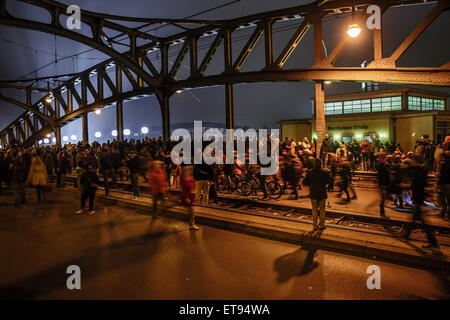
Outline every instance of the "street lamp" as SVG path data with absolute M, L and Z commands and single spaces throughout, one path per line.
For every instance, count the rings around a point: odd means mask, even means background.
M 49 104 L 51 104 L 53 101 L 53 99 L 51 95 L 47 95 L 44 99 L 45 102 Z
M 357 37 L 360 33 L 361 32 L 361 28 L 356 23 L 351 25 L 350 24 L 348 31 L 347 29 L 347 33 L 350 37 L 354 38 Z
M 355 23 L 354 15 L 356 10 L 355 3 L 354 1 L 352 9 L 352 23 L 349 27 L 347 31 L 347 34 L 352 38 L 358 37 L 362 30 L 357 23 Z

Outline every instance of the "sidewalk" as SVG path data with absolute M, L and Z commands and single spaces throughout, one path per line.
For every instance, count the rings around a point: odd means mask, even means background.
M 313 246 L 321 249 L 341 252 L 353 255 L 427 269 L 450 270 L 450 247 L 441 244 L 441 255 L 420 248 L 427 242 L 407 240 L 395 235 L 384 234 L 377 232 L 364 232 L 341 226 L 328 225 L 324 231 L 312 233 L 312 222 L 291 219 L 265 216 L 254 213 L 246 213 L 206 206 L 195 206 L 196 222 L 200 225 L 206 225 L 279 241 L 283 241 L 300 245 Z M 111 190 L 107 199 L 102 191 L 97 193 L 97 197 L 109 202 L 118 203 L 148 212 L 152 211 L 152 198 L 145 196 L 137 200 L 132 200 L 129 194 Z M 166 210 L 163 214 L 168 217 L 188 221 L 188 216 L 186 209 L 180 206 L 175 206 Z M 65 188 L 73 192 L 79 192 L 74 188 Z

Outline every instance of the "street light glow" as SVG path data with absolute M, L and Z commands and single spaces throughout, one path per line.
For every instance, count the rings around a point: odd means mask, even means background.
M 146 127 L 142 127 L 141 129 L 141 133 L 143 134 L 147 134 L 149 131 L 150 130 Z
M 182 90 L 176 90 L 177 95 L 178 94 L 182 93 Z
M 126 136 L 130 135 L 131 131 L 129 129 L 125 129 L 123 132 L 125 136 Z
M 51 95 L 47 95 L 44 99 L 45 102 L 49 104 L 53 102 L 53 97 Z
M 117 130 L 112 130 L 111 135 L 112 133 L 112 136 L 116 137 L 118 134 Z
M 100 138 L 101 136 L 101 132 L 97 131 L 96 133 L 95 131 L 95 136 L 96 138 Z
M 100 115 L 101 114 L 101 110 L 99 109 L 98 108 L 95 112 L 96 115 Z
M 350 37 L 354 38 L 358 36 L 361 32 L 361 28 L 357 25 L 359 24 L 353 24 L 351 25 L 350 25 L 347 31 L 347 33 Z

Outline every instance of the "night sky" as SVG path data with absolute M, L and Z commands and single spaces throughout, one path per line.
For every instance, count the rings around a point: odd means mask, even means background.
M 56 52 L 60 61 L 54 64 L 55 36 L 44 33 L 0 25 L 0 80 L 35 77 L 36 59 L 38 68 L 50 64 L 38 71 L 37 77 L 81 71 L 108 58 L 103 54 L 94 50 L 69 59 L 61 59 L 90 48 L 65 38 L 56 37 Z M 278 120 L 311 117 L 311 99 L 314 95 L 314 84 L 309 82 L 293 83 L 263 83 L 234 85 L 235 123 L 239 126 L 278 128 Z M 229 0 L 150 0 L 96 0 L 74 1 L 60 1 L 67 4 L 75 4 L 86 10 L 119 15 L 152 18 L 183 18 L 233 1 Z M 225 123 L 224 100 L 224 86 L 189 90 L 171 97 L 171 122 L 175 124 L 200 120 L 221 124 Z M 448 33 L 450 29 L 450 11 L 442 14 L 420 37 L 399 61 L 399 66 L 440 66 L 450 60 L 450 45 Z M 384 57 L 390 54 L 428 13 L 435 4 L 428 4 L 404 8 L 394 8 L 386 12 L 383 17 L 384 43 Z M 225 19 L 303 4 L 312 1 L 286 0 L 242 0 L 235 3 L 194 17 L 200 19 Z M 156 97 L 149 97 L 144 99 L 128 102 L 124 106 L 124 128 L 150 127 L 150 136 L 161 126 L 161 116 Z M 335 66 L 358 66 L 364 61 L 372 61 L 372 33 L 364 27 L 362 34 L 352 41 Z M 312 27 L 285 65 L 284 69 L 307 67 L 313 63 L 313 32 Z M 323 37 L 329 54 L 342 37 L 350 21 L 350 16 L 339 18 L 327 18 L 323 25 Z M 89 114 L 91 140 L 95 131 L 110 132 L 115 122 L 115 108 L 103 109 L 102 115 Z M 294 32 L 300 21 L 292 21 L 274 25 L 274 51 L 275 58 Z M 7 0 L 7 8 L 13 15 L 47 21 L 45 11 L 35 10 L 28 5 L 11 0 Z M 264 38 L 262 37 L 241 71 L 260 70 L 264 64 Z M 18 107 L 0 101 L 0 129 L 2 129 L 24 111 Z M 334 83 L 326 87 L 326 94 L 331 94 L 361 91 L 361 84 Z M 223 70 L 223 47 L 221 46 L 206 74 L 214 74 Z M 75 134 L 81 138 L 81 120 L 77 120 L 62 129 L 63 135 Z M 235 60 L 246 40 L 233 41 L 233 56 Z M 189 59 L 189 54 L 177 77 L 184 78 L 188 76 Z M 156 35 L 163 36 L 179 30 L 169 27 L 154 31 Z M 2 90 L 3 94 L 24 101 L 15 91 Z M 199 41 L 199 47 L 213 42 L 213 36 Z M 249 34 L 253 29 L 233 32 L 234 37 Z M 428 89 L 450 93 L 450 88 L 428 87 Z M 200 62 L 208 48 L 199 51 Z M 157 66 L 159 57 L 153 55 L 152 60 Z M 127 47 L 115 46 L 121 51 L 126 51 Z M 39 86 L 46 87 L 46 82 L 40 82 Z M 176 60 L 172 55 L 170 62 Z M 391 88 L 385 85 L 380 88 Z

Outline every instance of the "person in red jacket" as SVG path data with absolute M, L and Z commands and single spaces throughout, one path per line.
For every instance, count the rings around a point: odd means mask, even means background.
M 363 163 L 363 170 L 366 171 L 368 170 L 369 164 L 370 146 L 370 145 L 367 140 L 367 139 L 364 138 L 360 146 L 362 159 Z
M 195 199 L 195 180 L 193 176 L 193 166 L 185 166 L 183 169 L 183 173 L 180 180 L 180 190 L 181 188 L 180 196 L 180 200 L 182 205 L 188 208 L 189 214 L 189 224 L 191 230 L 199 230 L 199 227 L 195 223 L 195 217 L 194 213 L 193 206 Z
M 149 186 L 149 192 L 153 197 L 153 208 L 154 214 L 156 217 L 158 208 L 157 203 L 159 199 L 161 202 L 161 207 L 163 207 L 164 199 L 167 189 L 167 176 L 165 171 L 162 167 L 163 162 L 159 161 L 153 161 L 150 168 L 147 172 L 146 176 L 147 182 Z

